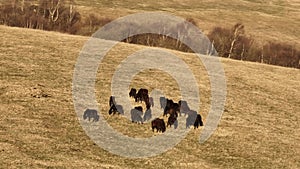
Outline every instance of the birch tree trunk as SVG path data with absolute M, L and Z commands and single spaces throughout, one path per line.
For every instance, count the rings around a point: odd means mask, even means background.
M 233 50 L 235 46 L 235 44 L 238 39 L 243 32 L 243 30 L 244 26 L 241 24 L 236 24 L 234 27 L 234 31 L 233 40 L 232 40 L 229 52 L 228 58 L 231 58 L 232 56 Z

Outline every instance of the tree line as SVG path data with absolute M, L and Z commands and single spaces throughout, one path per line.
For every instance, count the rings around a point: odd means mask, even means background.
M 4 25 L 36 29 L 52 31 L 56 31 L 73 34 L 89 36 L 102 26 L 112 21 L 112 18 L 102 17 L 92 13 L 91 13 L 86 16 L 82 16 L 77 9 L 76 4 L 74 0 L 40 0 L 35 4 L 28 0 L 12 0 L 7 3 L 0 5 L 0 24 Z M 296 49 L 295 45 L 284 43 L 268 41 L 261 45 L 254 39 L 250 36 L 246 34 L 244 25 L 240 23 L 237 23 L 230 28 L 214 27 L 207 35 L 210 40 L 217 51 L 220 57 L 232 58 L 233 59 L 257 62 L 288 67 L 291 67 L 300 69 L 300 51 Z M 138 44 L 149 46 L 162 47 L 187 52 L 193 52 L 188 46 L 181 41 L 183 38 L 181 32 L 186 31 L 183 23 L 174 26 L 174 29 L 177 29 L 176 39 L 164 35 L 156 34 L 142 34 L 129 37 L 123 40 L 123 42 Z M 196 26 L 196 22 L 191 18 L 186 19 Z M 212 54 L 209 48 L 207 50 L 207 54 Z
M 30 0 L 10 0 L 5 3 L 0 5 L 0 24 L 10 26 L 28 28 L 44 30 L 52 31 L 56 31 L 73 34 L 84 35 L 90 35 L 94 32 L 100 27 L 111 21 L 111 19 L 105 18 L 100 18 L 94 14 L 90 14 L 84 18 L 79 12 L 77 8 L 76 4 L 74 0 L 39 0 L 38 3 L 34 3 Z
M 230 28 L 214 27 L 207 35 L 216 51 L 218 52 L 218 56 L 223 57 L 239 60 L 249 61 L 282 66 L 287 67 L 291 67 L 300 69 L 300 51 L 296 49 L 296 46 L 281 42 L 276 42 L 268 41 L 264 42 L 264 45 L 260 45 L 255 39 L 250 36 L 246 34 L 244 25 L 240 23 L 237 23 Z M 183 27 L 182 28 L 180 23 L 175 28 L 180 28 L 175 36 L 176 39 L 164 35 L 150 34 L 135 35 L 135 36 L 124 39 L 123 42 L 138 44 L 157 47 L 163 47 L 177 50 L 185 52 L 194 52 L 187 45 L 178 40 L 187 37 L 181 37 L 182 32 L 188 31 Z M 214 50 L 213 52 L 208 44 L 206 51 L 205 48 L 202 53 L 209 55 L 213 54 Z M 188 21 L 196 25 L 195 21 L 189 17 Z
M 265 45 L 261 45 L 253 38 L 252 38 L 245 33 L 245 28 L 243 24 L 237 22 L 232 28 L 228 28 L 216 27 L 208 34 L 209 39 L 211 40 L 214 46 L 219 53 L 219 56 L 224 57 L 240 60 L 244 60 L 269 64 L 282 66 L 287 67 L 300 68 L 300 51 L 296 49 L 295 45 L 291 45 L 286 43 L 280 42 L 276 42 L 268 41 L 263 44 Z

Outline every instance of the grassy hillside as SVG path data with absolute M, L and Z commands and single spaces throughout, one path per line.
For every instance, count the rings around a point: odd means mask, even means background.
M 300 78 L 299 70 L 246 62 L 235 61 L 221 58 L 225 70 L 227 83 L 227 96 L 225 110 L 217 130 L 209 140 L 203 144 L 198 144 L 199 135 L 202 129 L 191 130 L 187 137 L 171 150 L 158 156 L 145 159 L 130 159 L 113 155 L 94 144 L 84 132 L 79 124 L 74 110 L 72 98 L 72 80 L 74 65 L 81 49 L 88 38 L 57 33 L 0 26 L 0 30 L 2 37 L 0 41 L 0 134 L 0 168 L 124 168 L 240 168 L 300 168 L 300 132 L 299 128 L 300 118 L 300 88 L 299 84 Z M 106 114 L 109 92 L 105 89 L 109 88 L 112 71 L 124 57 L 138 49 L 146 47 L 126 44 L 118 44 L 105 58 L 97 74 L 96 93 L 106 91 L 105 95 L 97 96 L 100 108 L 105 112 L 104 116 L 113 127 L 129 136 L 136 137 L 146 137 L 153 136 L 149 124 L 135 125 L 121 116 L 110 117 Z M 210 105 L 209 96 L 210 89 L 206 73 L 200 61 L 195 59 L 193 55 L 172 51 L 179 57 L 184 59 L 194 72 L 201 92 L 201 101 L 203 105 L 201 109 L 205 123 L 208 109 Z M 151 88 L 166 86 L 158 79 L 169 80 L 169 85 L 163 89 L 171 93 L 170 89 L 176 91 L 176 85 L 168 75 L 161 72 L 156 72 L 156 86 L 150 83 L 145 79 L 145 75 L 149 76 L 155 72 L 149 71 L 138 73 L 131 85 L 142 85 Z M 172 98 L 178 97 L 174 91 Z
M 299 44 L 300 35 L 298 29 L 298 25 L 300 25 L 300 2 L 297 0 L 228 0 L 224 1 L 220 0 L 206 0 L 206 1 L 190 0 L 151 1 L 125 0 L 121 1 L 117 0 L 75 0 L 77 7 L 76 9 L 81 13 L 83 18 L 87 17 L 89 13 L 97 14 L 102 18 L 110 18 L 115 19 L 119 17 L 138 12 L 149 11 L 163 11 L 187 18 L 193 18 L 204 32 L 208 33 L 215 26 L 230 27 L 239 22 L 244 24 L 247 32 L 253 36 L 261 43 L 267 40 L 282 42 L 287 42 L 292 45 L 299 47 L 300 43 Z M 0 4 L 8 3 L 8 1 L 0 0 Z M 38 3 L 38 0 L 32 0 L 32 2 Z
M 246 31 L 256 38 L 260 42 L 268 40 L 283 42 L 288 42 L 293 45 L 295 44 L 299 47 L 300 43 L 299 42 L 300 37 L 298 29 L 298 25 L 300 25 L 300 3 L 296 0 L 291 0 L 287 1 L 283 0 L 228 0 L 224 1 L 218 0 L 210 0 L 206 1 L 190 0 L 150 1 L 142 1 L 133 0 L 115 1 L 101 0 L 103 1 L 93 0 L 77 0 L 78 10 L 84 13 L 94 12 L 98 14 L 102 17 L 116 18 L 137 12 L 150 11 L 163 11 L 187 18 L 194 18 L 201 29 L 205 32 L 211 31 L 213 26 L 219 26 L 230 27 L 239 21 L 244 24 L 246 28 Z

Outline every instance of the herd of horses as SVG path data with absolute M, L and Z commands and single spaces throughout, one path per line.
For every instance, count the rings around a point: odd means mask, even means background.
M 177 118 L 183 114 L 188 116 L 186 119 L 186 128 L 192 125 L 194 126 L 194 130 L 200 126 L 203 126 L 202 116 L 195 111 L 190 109 L 187 102 L 183 100 L 180 100 L 177 102 L 172 101 L 174 100 L 163 97 L 160 97 L 160 108 L 163 109 L 163 118 L 164 116 L 168 117 L 167 123 L 165 123 L 164 119 L 158 117 L 151 121 L 151 126 L 153 133 L 156 128 L 156 132 L 165 132 L 166 128 L 173 125 L 175 129 L 178 127 L 178 123 Z M 149 97 L 148 89 L 141 88 L 137 91 L 135 88 L 131 88 L 129 93 L 129 97 L 134 99 L 135 102 L 140 103 L 145 103 L 146 107 L 145 113 L 142 106 L 137 106 L 130 110 L 131 116 L 131 122 L 143 124 L 144 122 L 149 121 L 152 117 L 152 112 L 151 107 L 154 107 L 154 101 L 152 97 Z M 108 112 L 109 115 L 120 114 L 124 114 L 123 106 L 116 104 L 115 96 L 110 96 L 109 103 L 110 108 Z M 99 120 L 99 116 L 96 110 L 91 109 L 87 109 L 84 113 L 83 117 L 84 121 L 86 119 L 91 120 L 93 117 L 93 121 L 96 122 Z

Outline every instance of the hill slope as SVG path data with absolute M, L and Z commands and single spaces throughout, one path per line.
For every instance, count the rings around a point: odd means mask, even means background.
M 194 0 L 180 0 L 158 1 L 149 1 L 127 0 L 118 1 L 120 0 L 75 0 L 76 4 L 76 8 L 81 14 L 84 19 L 91 13 L 98 15 L 102 18 L 108 18 L 115 19 L 132 13 L 148 11 L 162 11 L 186 18 L 193 18 L 201 29 L 207 34 L 214 26 L 231 27 L 238 22 L 244 23 L 248 35 L 248 33 L 260 43 L 267 41 L 286 42 L 292 45 L 296 45 L 297 49 L 300 45 L 299 41 L 300 36 L 298 29 L 298 25 L 300 25 L 300 4 L 298 0 L 228 0 L 224 1 L 220 0 L 208 0 L 204 1 Z M 5 0 L 0 0 L 1 5 L 9 2 Z M 40 2 L 37 0 L 31 0 L 30 2 L 36 3 Z M 70 1 L 66 1 L 67 4 Z M 9 4 L 13 4 L 10 1 Z
M 207 168 L 300 168 L 300 133 L 299 129 L 300 117 L 300 88 L 299 84 L 300 78 L 299 70 L 246 62 L 225 59 L 221 59 L 225 70 L 227 83 L 227 97 L 225 111 L 217 130 L 209 140 L 203 144 L 198 144 L 198 140 L 201 129 L 191 131 L 186 138 L 171 150 L 158 156 L 145 159 L 128 159 L 113 155 L 95 145 L 83 131 L 75 114 L 72 98 L 72 80 L 74 67 L 77 58 L 82 47 L 88 38 L 57 33 L 0 26 L 0 30 L 2 37 L 0 41 L 0 101 L 0 168 L 18 168 L 23 167 L 44 168 L 48 167 L 85 168 L 99 167 L 104 168 L 194 168 L 198 167 Z M 104 64 L 108 63 L 108 69 L 102 69 L 107 76 L 100 76 L 102 72 L 98 72 L 96 87 L 96 93 L 107 88 L 109 84 L 113 69 L 128 54 L 145 47 L 120 43 L 106 58 Z M 193 70 L 200 70 L 196 77 L 199 83 L 199 88 L 202 93 L 201 100 L 203 104 L 201 111 L 205 120 L 210 103 L 209 98 L 209 83 L 203 67 L 199 61 L 189 59 L 192 54 L 187 54 L 171 51 L 180 57 L 186 59 L 187 64 L 191 66 Z M 141 137 L 153 136 L 148 124 L 137 126 L 120 116 L 110 117 L 104 114 L 112 126 L 130 136 L 136 137 L 139 132 Z M 145 82 L 147 87 L 151 88 L 144 76 L 154 72 L 143 72 L 135 78 L 132 85 L 141 85 Z M 108 111 L 107 100 L 110 93 L 108 91 L 106 95 L 100 96 L 98 101 L 102 110 Z M 159 77 L 168 79 L 167 75 L 160 73 Z M 175 91 L 174 98 L 178 97 Z
M 300 46 L 299 39 L 298 26 L 300 23 L 300 3 L 296 0 L 267 0 L 225 0 L 227 1 L 215 0 L 202 1 L 196 0 L 188 0 L 152 1 L 143 1 L 143 2 L 135 0 L 111 1 L 105 0 L 100 2 L 96 0 L 77 0 L 78 8 L 83 14 L 93 12 L 100 15 L 101 17 L 116 18 L 137 12 L 152 11 L 162 11 L 186 18 L 194 18 L 200 29 L 201 29 L 206 33 L 211 30 L 215 26 L 230 27 L 239 22 L 244 24 L 247 32 L 259 42 L 265 41 L 266 40 L 280 42 L 287 42 L 292 45 Z

